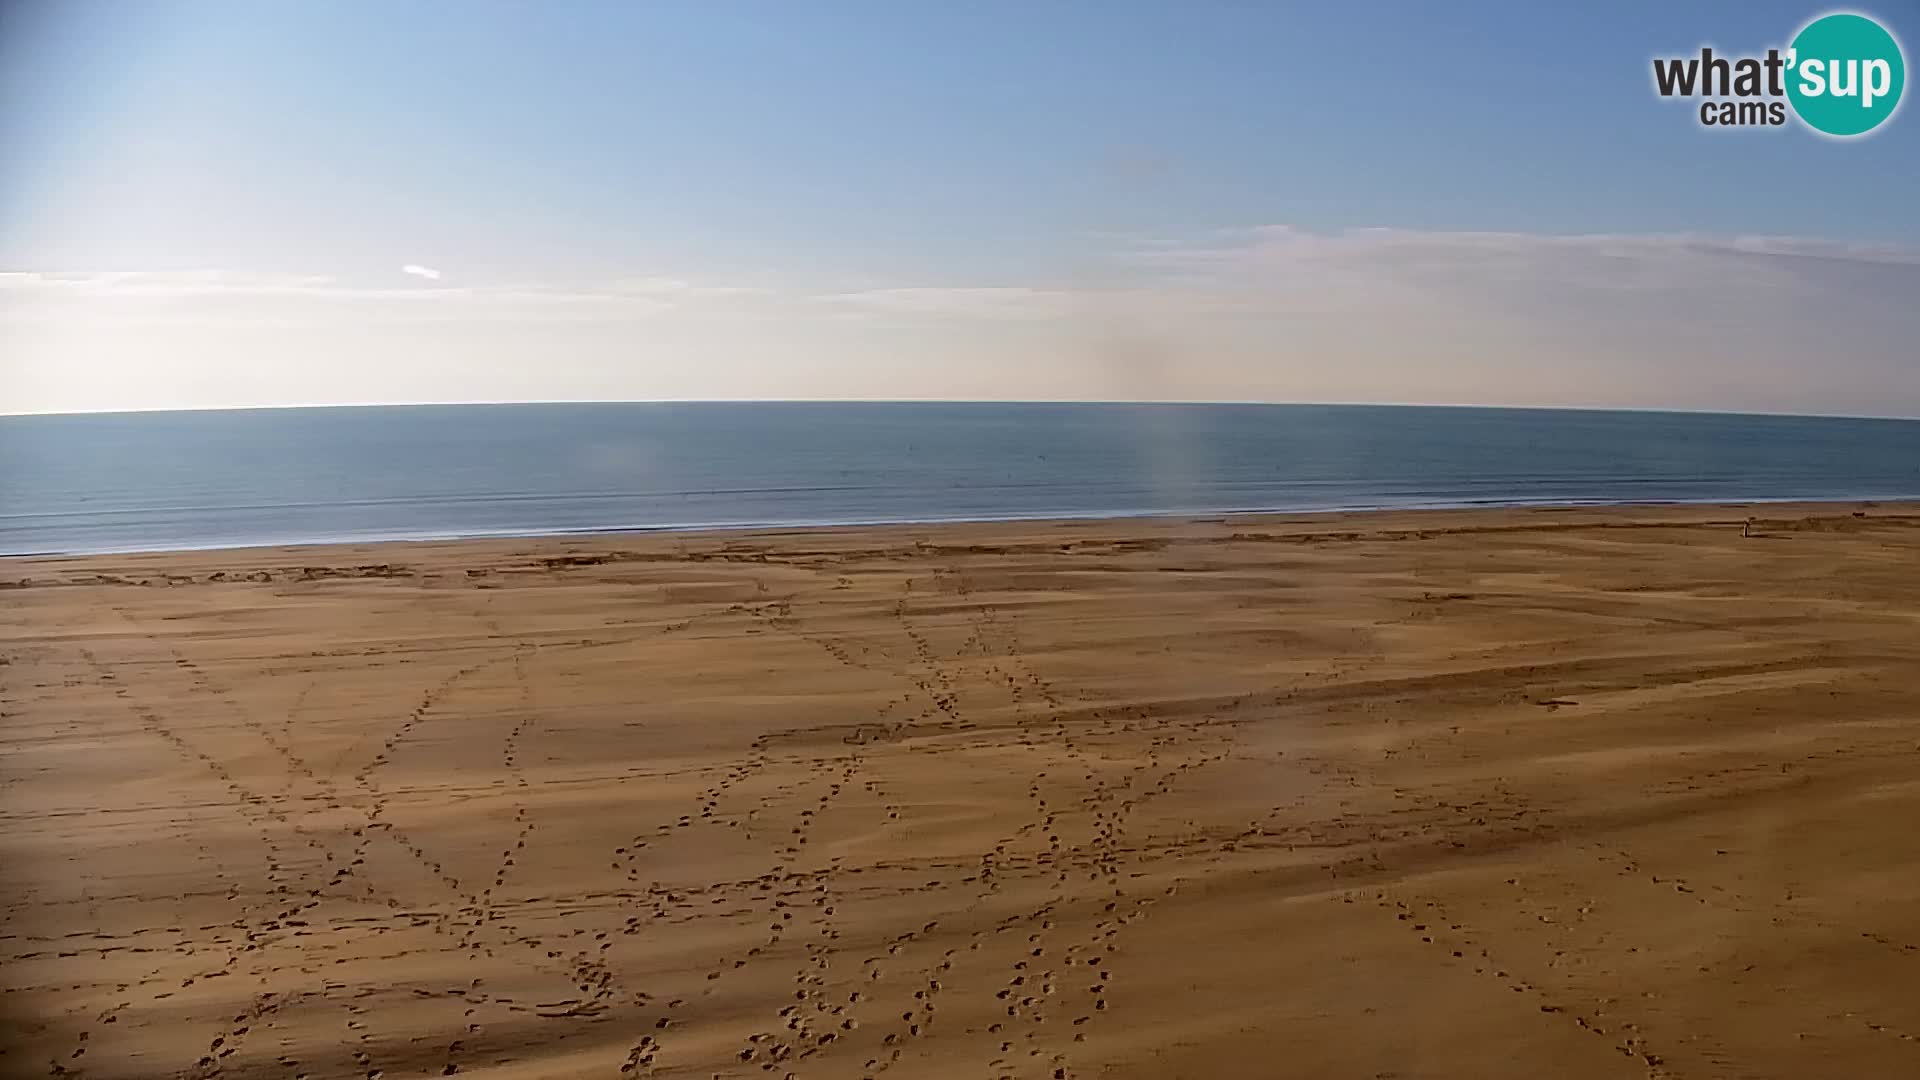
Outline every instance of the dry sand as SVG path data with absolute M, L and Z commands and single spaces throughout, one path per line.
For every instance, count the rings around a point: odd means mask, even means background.
M 0 689 L 6 1075 L 114 1077 L 1401 1077 L 1892 1077 L 1920 1072 L 1920 507 L 1781 506 L 1268 517 L 434 543 L 0 561 Z

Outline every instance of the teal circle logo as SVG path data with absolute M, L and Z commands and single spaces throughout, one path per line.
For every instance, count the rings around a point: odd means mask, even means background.
M 1850 137 L 1865 134 L 1889 119 L 1898 107 L 1904 87 L 1904 58 L 1898 43 L 1887 30 L 1871 18 L 1851 13 L 1835 13 L 1813 20 L 1797 34 L 1790 45 L 1787 93 L 1795 113 L 1810 127 L 1829 136 Z

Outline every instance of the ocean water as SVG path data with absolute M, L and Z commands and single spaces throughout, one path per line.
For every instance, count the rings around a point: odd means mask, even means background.
M 391 407 L 0 417 L 0 553 L 99 552 L 333 541 L 557 533 L 604 530 L 1473 505 L 1920 497 L 1920 421 L 1665 413 L 1427 407 L 938 403 L 624 403 Z

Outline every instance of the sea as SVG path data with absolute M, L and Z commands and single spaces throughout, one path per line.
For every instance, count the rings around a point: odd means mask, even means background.
M 1197 404 L 797 403 L 623 403 L 346 407 L 0 417 L 0 554 L 89 553 L 311 543 L 682 529 L 1434 507 L 1920 498 L 1920 421 L 1690 413 L 1446 407 Z

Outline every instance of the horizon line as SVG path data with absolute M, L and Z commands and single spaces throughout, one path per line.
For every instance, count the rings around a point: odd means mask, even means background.
M 1920 415 L 1774 411 L 1653 406 L 1565 405 L 1525 405 L 1464 402 L 1286 401 L 1255 399 L 1130 399 L 1073 398 L 993 399 L 947 398 L 638 398 L 630 399 L 544 399 L 348 402 L 110 409 L 78 409 L 17 412 L 0 411 L 0 420 L 33 417 L 118 416 L 160 414 L 289 411 L 293 410 L 584 405 L 972 405 L 1191 406 L 1448 409 L 1553 412 L 1619 413 L 1920 422 Z

